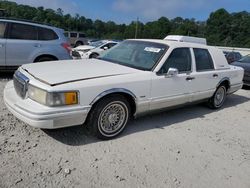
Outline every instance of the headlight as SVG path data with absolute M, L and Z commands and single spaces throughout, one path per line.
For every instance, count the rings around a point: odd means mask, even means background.
M 46 91 L 31 85 L 29 85 L 28 92 L 28 94 L 29 98 L 41 104 L 45 104 L 44 105 L 53 107 L 57 106 L 61 106 L 78 104 L 78 92 L 76 91 L 57 92 L 48 92 Z
M 46 91 L 39 88 L 35 87 L 31 85 L 29 85 L 28 88 L 28 97 L 33 100 L 39 103 L 46 105 L 46 101 L 47 93 Z
M 46 104 L 49 106 L 58 106 L 71 105 L 78 104 L 78 97 L 77 92 L 73 91 L 69 91 L 71 92 L 59 92 L 51 93 L 47 93 L 47 97 Z

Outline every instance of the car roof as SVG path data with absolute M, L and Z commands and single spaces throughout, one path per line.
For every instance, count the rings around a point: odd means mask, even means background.
M 50 26 L 47 24 L 40 23 L 26 20 L 15 19 L 9 18 L 0 18 L 0 21 L 15 23 L 26 24 L 36 26 L 50 29 L 55 30 L 62 30 L 63 32 L 63 29 L 52 26 Z
M 112 43 L 110 42 L 115 43 L 120 43 L 118 41 L 112 40 L 107 40 L 106 39 L 102 40 L 94 41 L 97 42 L 102 41 L 104 43 Z
M 70 33 L 74 33 L 85 34 L 84 32 L 76 31 L 65 31 L 66 34 L 66 32 Z
M 211 48 L 215 48 L 215 47 L 202 44 L 194 43 L 186 42 L 172 41 L 168 40 L 156 39 L 130 39 L 128 40 L 135 41 L 139 41 L 152 42 L 157 43 L 164 44 L 168 46 L 175 47 L 183 47 L 200 48 L 208 49 Z

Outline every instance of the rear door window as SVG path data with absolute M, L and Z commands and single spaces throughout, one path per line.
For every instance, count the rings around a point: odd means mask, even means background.
M 38 36 L 38 34 L 37 27 L 31 25 L 15 23 L 11 23 L 9 32 L 9 36 L 8 38 L 12 39 L 29 40 L 37 40 Z
M 208 50 L 207 49 L 203 49 L 195 48 L 194 49 L 193 48 L 195 57 L 196 65 L 196 70 L 199 71 L 203 71 L 214 70 L 214 64 L 210 54 Z
M 85 34 L 81 33 L 79 33 L 79 38 L 85 38 L 86 37 Z
M 70 33 L 70 37 L 75 38 L 77 38 L 77 33 Z
M 6 23 L 2 22 L 0 22 L 0 38 L 4 38 L 6 27 Z
M 48 41 L 50 40 L 54 40 L 58 39 L 58 36 L 57 35 L 53 30 L 45 28 L 38 27 L 38 40 Z

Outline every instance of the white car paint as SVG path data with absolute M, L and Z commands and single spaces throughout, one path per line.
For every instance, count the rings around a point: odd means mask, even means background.
M 33 85 L 49 92 L 54 92 L 72 90 L 77 90 L 79 94 L 79 105 L 60 107 L 49 107 L 38 103 L 28 98 L 22 99 L 16 94 L 12 80 L 8 83 L 4 91 L 4 100 L 6 105 L 11 112 L 20 119 L 32 126 L 52 129 L 82 124 L 84 123 L 92 106 L 101 98 L 110 93 L 120 92 L 129 94 L 133 97 L 136 107 L 135 116 L 151 111 L 174 106 L 212 97 L 219 83 L 225 79 L 230 80 L 230 87 L 227 94 L 235 92 L 242 87 L 243 69 L 238 67 L 228 65 L 228 64 L 222 52 L 214 47 L 203 45 L 190 43 L 160 40 L 146 40 L 136 40 L 139 41 L 146 41 L 165 44 L 170 47 L 155 68 L 151 71 L 144 71 L 127 67 L 98 59 L 90 60 L 66 61 L 27 65 L 22 66 L 18 71 L 29 79 L 29 84 Z M 192 69 L 191 73 L 179 74 L 173 77 L 169 77 L 165 75 L 157 75 L 157 73 L 171 53 L 174 49 L 184 47 L 191 48 L 198 48 L 207 49 L 211 54 L 214 64 L 214 71 L 197 72 L 195 66 L 195 61 L 193 51 L 192 54 Z M 195 76 L 196 80 L 187 81 L 186 78 L 190 76 Z M 214 73 L 218 75 L 213 77 Z
M 74 51 L 77 51 L 79 53 L 80 57 L 80 59 L 88 59 L 90 58 L 92 54 L 96 54 L 99 55 L 106 50 L 110 48 L 104 48 L 108 45 L 113 44 L 118 44 L 118 42 L 114 41 L 106 40 L 104 40 L 100 42 L 103 42 L 103 44 L 97 47 L 96 47 L 89 45 L 85 45 L 79 46 L 75 48 L 71 49 Z M 79 59 L 79 57 L 75 57 L 73 56 L 74 59 Z

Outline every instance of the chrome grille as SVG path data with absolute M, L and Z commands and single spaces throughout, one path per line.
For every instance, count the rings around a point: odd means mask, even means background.
M 18 96 L 19 96 L 24 99 L 26 96 L 26 91 L 27 93 L 29 79 L 24 75 L 21 72 L 17 71 L 16 71 L 13 77 L 13 81 L 15 90 Z

